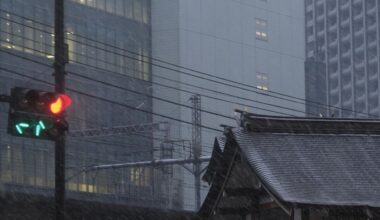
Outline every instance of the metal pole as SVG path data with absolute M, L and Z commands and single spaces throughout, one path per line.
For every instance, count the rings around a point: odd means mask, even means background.
M 192 117 L 192 144 L 194 155 L 194 170 L 195 192 L 195 202 L 196 210 L 199 210 L 200 206 L 200 199 L 201 169 L 201 161 L 200 159 L 202 150 L 201 141 L 202 138 L 201 133 L 201 98 L 199 94 L 195 95 L 193 95 L 191 99 L 193 104 Z
M 55 88 L 56 93 L 65 93 L 65 70 L 66 58 L 64 36 L 65 33 L 64 28 L 64 0 L 55 0 L 55 27 L 54 31 L 55 35 L 55 59 L 54 66 Z M 55 142 L 55 202 L 56 220 L 65 220 L 65 134 L 63 133 L 61 137 Z

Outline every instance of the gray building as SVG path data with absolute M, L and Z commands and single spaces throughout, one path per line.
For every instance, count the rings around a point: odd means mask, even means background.
M 305 61 L 305 96 L 306 98 L 305 107 L 307 115 L 312 116 L 326 116 L 328 115 L 327 111 L 326 102 L 327 97 L 326 92 L 327 94 L 326 83 L 326 67 L 324 62 L 319 61 L 312 58 Z
M 67 66 L 67 90 L 73 101 L 73 105 L 67 112 L 71 132 L 102 128 L 152 123 L 152 99 L 143 94 L 151 95 L 151 68 L 148 62 L 151 54 L 151 33 L 150 0 L 66 0 L 65 4 L 66 10 L 66 40 L 69 50 L 69 62 Z M 94 165 L 149 160 L 156 156 L 152 140 L 153 132 L 145 132 L 103 137 L 83 137 L 67 139 L 67 180 L 68 197 L 72 198 L 104 201 L 108 199 L 114 202 L 166 208 L 170 207 L 167 190 L 170 186 L 164 181 L 167 174 L 160 169 L 142 168 L 129 168 L 77 173 L 84 167 Z M 52 69 L 54 42 L 54 0 L 0 0 L 0 94 L 9 94 L 11 88 L 15 86 L 51 90 L 55 88 L 49 83 L 53 82 Z M 50 142 L 9 136 L 6 132 L 8 106 L 0 102 L 0 188 L 6 191 L 37 192 L 41 189 L 51 191 L 54 186 L 54 145 Z M 138 94 L 102 84 L 102 82 L 138 92 Z M 117 103 L 129 106 L 128 108 Z
M 279 114 L 270 111 L 302 116 L 305 109 L 304 104 L 290 102 L 283 99 L 277 99 L 266 96 L 270 91 L 274 91 L 297 97 L 304 98 L 304 49 L 304 5 L 302 0 L 238 0 L 152 0 L 152 56 L 177 65 L 170 70 L 155 66 L 152 69 L 152 81 L 167 84 L 178 89 L 191 91 L 195 94 L 201 94 L 201 105 L 203 109 L 224 114 L 230 117 L 234 116 L 234 109 L 245 109 L 246 111 L 265 114 Z M 185 74 L 179 74 L 178 71 L 189 72 L 196 75 L 201 75 L 180 67 L 186 67 L 231 80 L 245 83 L 255 88 L 249 88 L 265 95 L 261 95 L 198 78 Z M 163 103 L 158 101 L 153 101 L 153 110 L 166 115 L 169 111 L 171 116 L 186 121 L 191 122 L 191 109 Z M 178 157 L 189 152 L 191 137 L 191 125 L 174 121 L 171 124 L 171 138 L 184 142 L 185 153 L 176 153 Z M 153 94 L 173 100 L 177 102 L 191 106 L 191 93 L 161 87 L 154 85 Z M 235 125 L 235 121 L 227 118 L 205 113 L 202 113 L 202 124 L 219 129 L 220 124 Z M 203 155 L 210 155 L 212 142 L 217 132 L 202 128 Z M 184 187 L 182 190 L 186 199 L 185 208 L 194 210 L 194 187 Z M 189 184 L 194 184 L 193 176 L 179 167 L 175 174 Z M 205 95 L 227 100 L 235 103 L 222 102 L 217 100 L 205 97 Z M 226 93 L 246 99 L 235 98 L 220 93 Z M 208 188 L 202 186 L 203 195 L 207 192 Z M 195 88 L 188 84 L 196 85 L 207 89 Z M 153 120 L 163 120 L 159 116 Z M 257 108 L 265 108 L 269 111 L 261 110 Z M 286 108 L 280 108 L 273 105 L 278 105 Z M 209 91 L 215 89 L 218 93 Z M 167 64 L 160 64 L 167 67 Z
M 325 67 L 318 70 L 315 68 L 307 67 L 306 78 L 314 78 L 310 75 L 319 75 L 320 80 L 317 86 L 313 80 L 306 81 L 306 90 L 311 87 L 317 87 L 318 97 L 307 96 L 306 98 L 314 101 L 318 101 L 325 105 L 322 111 L 329 115 L 334 115 L 340 117 L 379 117 L 379 14 L 379 1 L 373 0 L 344 0 L 340 1 L 322 0 L 305 0 L 305 25 L 306 57 L 307 63 L 313 60 L 324 64 Z M 307 112 L 318 111 L 310 107 Z

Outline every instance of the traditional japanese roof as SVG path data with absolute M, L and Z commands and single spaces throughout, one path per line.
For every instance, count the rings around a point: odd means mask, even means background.
M 268 193 L 281 203 L 291 206 L 298 204 L 307 205 L 337 206 L 380 207 L 380 121 L 364 119 L 298 118 L 267 116 L 242 113 L 240 128 L 230 129 L 225 141 L 238 149 L 242 158 L 247 161 L 251 169 L 252 175 L 256 176 Z M 208 175 L 216 168 L 213 164 L 206 173 L 203 179 L 209 179 Z M 212 189 L 214 185 L 223 192 L 223 184 L 212 182 Z M 218 199 L 206 198 L 205 202 L 212 201 L 219 203 Z M 222 160 L 213 156 L 210 163 Z M 224 168 L 223 174 L 227 179 L 230 175 Z M 200 212 L 206 212 L 205 203 Z M 215 191 L 213 194 L 209 193 L 208 197 L 215 197 Z M 230 159 L 225 163 L 232 163 Z
M 208 165 L 208 169 L 206 171 L 204 177 L 203 175 L 203 180 L 209 183 L 211 183 L 212 179 L 214 176 L 216 172 L 223 162 L 222 153 L 224 150 L 226 139 L 224 136 L 219 136 L 221 137 L 216 137 L 214 142 L 214 146 L 211 157 L 213 158 Z
M 293 203 L 329 205 L 361 206 L 380 207 L 380 135 L 336 135 L 322 134 L 254 133 L 245 131 L 241 129 L 233 129 L 235 139 L 252 168 L 266 187 L 282 201 Z

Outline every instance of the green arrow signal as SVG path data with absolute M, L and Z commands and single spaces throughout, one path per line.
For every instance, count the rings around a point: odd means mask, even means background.
M 46 129 L 46 127 L 44 123 L 42 122 L 44 121 L 39 121 L 37 126 L 35 128 L 35 136 L 39 137 L 41 133 L 41 131 Z
M 44 121 L 39 121 L 39 124 L 43 130 L 47 128 L 46 127 L 44 123 L 42 122 Z
M 41 130 L 41 126 L 39 125 L 37 125 L 35 130 L 35 134 L 37 137 L 40 136 Z
M 25 123 L 20 123 L 16 125 L 16 129 L 19 134 L 23 134 L 23 128 L 28 128 L 31 126 L 29 124 Z

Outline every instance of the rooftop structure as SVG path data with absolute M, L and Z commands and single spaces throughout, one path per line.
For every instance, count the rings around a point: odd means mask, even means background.
M 379 218 L 380 208 L 380 172 L 378 168 L 380 164 L 378 158 L 380 154 L 380 121 L 374 120 L 278 117 L 241 113 L 241 126 L 237 128 L 227 128 L 223 137 L 216 138 L 212 157 L 210 165 L 203 178 L 209 183 L 211 188 L 199 213 L 203 217 L 213 218 L 222 217 L 245 216 L 249 219 L 256 219 L 261 212 L 261 219 L 269 219 L 274 215 L 278 219 L 307 219 L 331 219 L 335 216 L 346 217 L 356 216 L 360 219 L 373 218 Z

